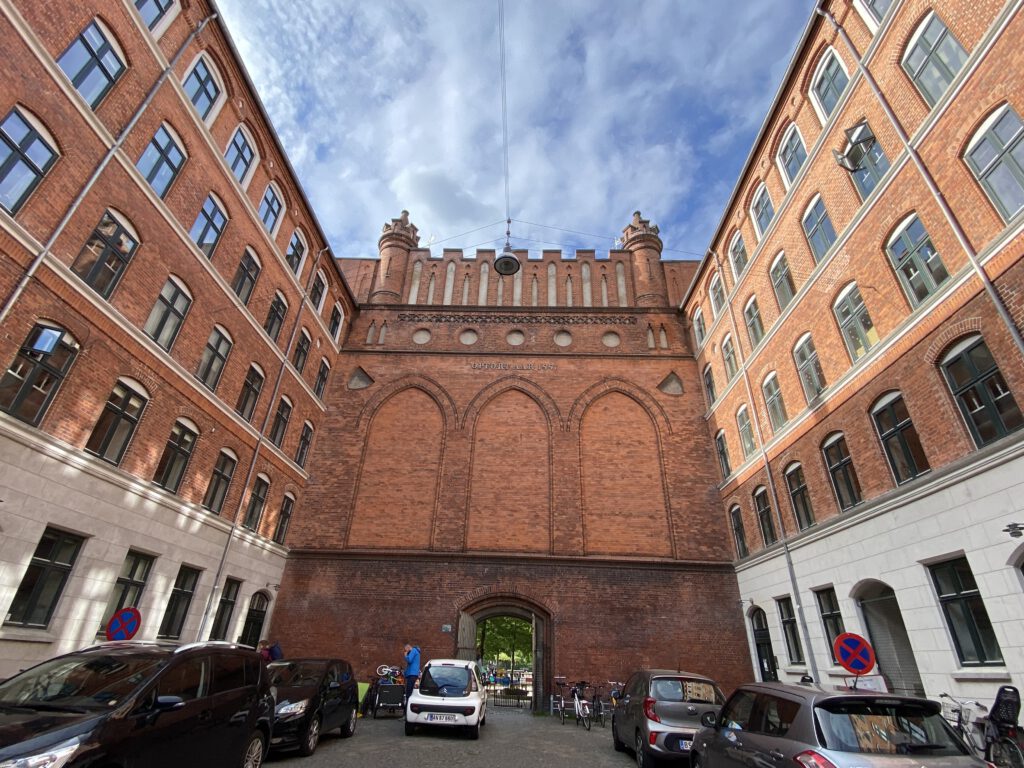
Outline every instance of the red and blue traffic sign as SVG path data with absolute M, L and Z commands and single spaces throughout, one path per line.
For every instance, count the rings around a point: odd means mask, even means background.
M 110 620 L 106 629 L 106 637 L 108 641 L 127 640 L 133 638 L 141 626 L 141 613 L 134 607 L 125 607 L 116 612 Z
M 833 648 L 838 664 L 848 671 L 857 676 L 868 674 L 874 668 L 876 660 L 875 653 L 869 642 L 863 637 L 853 633 L 843 633 L 836 638 Z

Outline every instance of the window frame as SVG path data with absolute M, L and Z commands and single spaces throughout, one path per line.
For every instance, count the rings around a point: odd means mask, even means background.
M 116 37 L 102 19 L 94 17 L 67 47 L 56 60 L 57 65 L 76 91 L 89 106 L 94 111 L 116 84 L 127 69 L 127 59 Z M 62 61 L 68 58 L 75 46 L 80 46 L 84 51 L 85 60 L 74 74 L 69 73 Z M 80 89 L 96 72 L 100 73 L 105 85 L 90 98 Z M 86 36 L 91 28 L 95 28 L 96 34 L 103 40 L 96 48 Z M 118 66 L 115 72 L 106 59 L 108 54 L 113 56 Z
M 885 250 L 890 264 L 905 295 L 914 309 L 924 303 L 950 279 L 950 275 L 926 228 L 915 211 L 902 219 L 886 242 Z M 919 296 L 905 270 L 908 265 L 920 276 L 922 285 L 926 290 L 924 296 Z M 916 224 L 920 227 L 923 236 L 914 241 L 909 232 Z M 931 263 L 935 260 L 945 276 L 941 280 L 937 280 Z M 906 250 L 899 256 L 893 248 L 898 244 Z M 921 256 L 922 251 L 931 250 L 931 256 L 926 259 Z
M 31 558 L 21 578 L 2 626 L 44 630 L 49 627 L 86 539 L 82 536 L 47 525 L 42 533 Z M 59 587 L 52 591 L 52 598 L 45 610 L 45 618 L 41 623 L 29 621 L 40 605 L 40 597 L 45 593 L 52 574 L 56 574 L 59 580 Z M 48 535 L 55 542 L 48 547 L 53 554 L 48 557 L 39 556 L 39 551 Z M 56 559 L 68 545 L 74 547 L 68 562 L 60 562 Z M 14 616 L 15 610 L 20 611 L 20 619 Z M 23 599 L 23 604 L 18 606 L 19 598 Z M 25 580 L 32 575 L 30 582 Z
M 721 277 L 716 271 L 709 282 L 708 292 L 709 300 L 711 305 L 713 318 L 717 319 L 725 307 L 727 299 Z
M 829 434 L 821 445 L 821 452 L 837 503 L 841 512 L 852 509 L 864 501 L 861 488 L 852 457 L 844 432 L 839 431 Z M 836 448 L 842 444 L 838 454 L 834 451 L 830 454 L 830 449 Z
M 0 122 L 0 143 L 6 144 L 10 151 L 9 155 L 0 165 L 0 192 L 4 192 L 4 182 L 21 167 L 27 169 L 32 175 L 32 179 L 9 206 L 0 198 L 0 207 L 13 217 L 17 215 L 61 157 L 57 143 L 36 116 L 20 105 L 15 104 Z M 16 118 L 26 130 L 21 139 L 15 140 L 6 126 L 12 118 Z M 49 155 L 48 159 L 40 166 L 31 156 L 40 144 L 46 149 Z
M 805 660 L 799 635 L 798 625 L 791 596 L 776 598 L 776 604 L 783 636 L 787 650 L 787 657 L 790 665 L 804 664 Z
M 773 293 L 776 299 L 780 314 L 792 303 L 796 296 L 797 290 L 784 250 L 779 252 L 773 260 L 769 268 L 769 278 L 773 287 Z M 779 285 L 784 282 L 790 295 L 784 303 L 779 292 Z M 779 271 L 778 267 L 782 267 L 785 271 Z
M 293 403 L 287 396 L 281 395 L 268 438 L 273 445 L 280 450 L 285 438 L 293 410 Z
M 737 426 L 744 460 L 749 459 L 750 456 L 757 451 L 756 439 L 753 433 L 752 423 L 747 405 L 743 404 L 737 409 L 736 416 Z
M 761 381 L 761 390 L 769 420 L 775 434 L 782 430 L 789 421 L 778 376 L 776 371 L 770 371 Z M 774 394 L 770 395 L 766 388 L 770 383 L 774 385 Z M 774 403 L 778 403 L 778 408 L 773 407 Z
M 211 331 L 200 359 L 196 374 L 196 378 L 212 392 L 214 392 L 222 376 L 234 344 L 231 334 L 222 326 L 217 323 Z M 219 337 L 214 339 L 215 334 Z
M 160 38 L 180 12 L 180 4 L 175 0 L 136 0 L 132 4 L 139 15 L 143 27 L 148 29 L 155 39 Z M 155 5 L 160 12 L 149 22 L 142 14 L 141 6 L 150 4 Z M 161 3 L 165 3 L 165 7 L 161 7 Z
M 804 235 L 816 264 L 820 263 L 828 254 L 837 241 L 837 234 L 821 195 L 816 194 L 805 209 L 801 219 L 801 225 Z M 832 235 L 829 241 L 829 231 Z M 810 222 L 813 216 L 815 221 Z M 820 212 L 816 209 L 820 207 Z
M 304 327 L 300 329 L 299 336 L 295 343 L 292 356 L 291 362 L 296 371 L 301 375 L 308 360 L 309 354 L 312 344 L 311 336 L 307 329 Z
M 19 382 L 9 404 L 0 405 L 0 411 L 24 423 L 37 427 L 45 417 L 56 395 L 71 369 L 81 349 L 80 344 L 66 328 L 49 320 L 41 319 L 34 323 L 0 380 L 0 384 Z M 37 404 L 31 418 L 23 418 L 22 409 L 45 385 L 50 385 L 44 396 Z M 63 363 L 58 366 L 50 361 L 63 358 Z M 56 340 L 51 343 L 53 332 L 57 332 Z M 45 340 L 45 346 L 39 346 Z
M 834 648 L 835 639 L 845 632 L 845 625 L 837 595 L 833 586 L 813 590 L 822 624 L 830 656 L 833 664 L 837 663 Z
M 246 422 L 251 423 L 263 388 L 266 382 L 266 376 L 262 368 L 254 363 L 251 363 L 243 383 L 235 408 L 236 413 L 243 418 Z M 259 383 L 256 387 L 254 375 L 259 378 Z M 249 414 L 245 413 L 248 408 Z
M 181 83 L 181 88 L 191 106 L 196 112 L 202 122 L 208 127 L 212 125 L 226 100 L 226 90 L 224 82 L 218 68 L 211 58 L 205 51 L 201 51 L 193 60 L 186 70 L 186 74 Z M 205 112 L 201 110 L 196 102 L 200 93 L 208 98 L 210 97 L 209 87 L 211 84 L 216 91 L 206 108 Z M 196 76 L 199 86 L 194 94 L 189 92 L 190 82 L 197 73 L 197 69 L 200 65 L 204 67 L 208 76 L 205 80 L 201 75 Z
M 808 155 L 806 148 L 806 143 L 799 128 L 795 122 L 791 122 L 782 137 L 777 150 L 775 160 L 787 190 L 795 184 L 796 180 L 807 161 Z M 798 145 L 804 155 L 791 175 L 785 159 L 786 151 L 790 149 L 789 144 L 795 135 Z
M 119 467 L 150 401 L 149 393 L 134 380 L 122 377 L 115 382 L 85 445 L 84 450 L 104 461 Z M 107 417 L 108 412 L 112 415 L 103 432 L 99 432 L 101 425 Z M 142 401 L 136 408 L 129 410 L 134 398 Z M 124 390 L 115 403 L 113 400 L 120 387 Z M 111 445 L 118 445 L 114 456 L 109 451 Z M 128 423 L 127 434 L 122 427 L 122 423 Z
M 227 638 L 235 606 L 237 605 L 238 597 L 243 581 L 227 577 L 218 602 L 218 606 L 212 626 L 209 638 L 211 640 L 223 640 Z
M 293 274 L 297 276 L 301 273 L 307 253 L 308 255 L 309 248 L 304 235 L 300 229 L 296 228 L 293 233 L 285 252 L 285 259 Z M 296 242 L 301 248 L 296 255 L 295 249 Z M 297 259 L 292 258 L 297 255 Z
M 243 305 L 247 307 L 262 270 L 261 261 L 255 252 L 247 246 L 243 251 L 230 286 L 235 295 Z M 247 258 L 256 271 L 251 270 L 246 262 Z
M 816 524 L 813 510 L 813 506 L 802 465 L 800 462 L 792 462 L 784 471 L 784 475 L 792 509 L 799 530 L 804 531 Z M 790 479 L 796 477 L 799 472 L 799 479 Z
M 189 237 L 193 243 L 208 259 L 212 259 L 214 253 L 230 220 L 224 209 L 223 202 L 211 191 L 204 201 L 189 232 Z M 212 232 L 214 236 L 212 240 L 208 239 Z
M 153 566 L 156 560 L 156 556 L 134 549 L 129 549 L 116 578 L 97 634 L 103 633 L 109 620 L 121 609 L 127 607 L 139 607 Z
M 275 291 L 275 294 L 271 301 L 263 328 L 274 344 L 277 344 L 287 315 L 288 307 L 288 302 L 280 291 Z
M 318 399 L 323 400 L 323 396 L 330 373 L 331 368 L 326 358 L 321 358 L 316 379 L 313 387 L 314 393 Z
M 307 420 L 303 422 L 303 426 L 297 446 L 294 463 L 304 470 L 311 446 L 315 430 L 311 422 Z
M 188 618 L 188 614 L 202 575 L 202 570 L 185 564 L 181 564 L 169 596 L 162 620 L 157 633 L 157 639 L 165 639 L 176 640 L 180 638 Z
M 339 302 L 335 302 L 332 311 L 328 325 L 328 331 L 333 341 L 337 344 L 345 318 L 344 310 Z
M 891 163 L 881 143 L 871 127 L 869 122 L 865 117 L 847 132 L 856 132 L 861 126 L 874 137 L 871 149 L 864 155 L 863 166 L 859 170 L 850 172 L 850 176 L 863 204 L 878 186 L 891 167 Z M 871 180 L 870 189 L 867 183 L 867 179 Z
M 205 509 L 215 515 L 220 515 L 228 494 L 238 462 L 238 455 L 228 448 L 222 448 L 214 465 L 201 505 Z
M 727 441 L 724 429 L 720 429 L 715 436 L 716 453 L 723 476 L 723 479 L 728 478 L 732 473 Z
M 792 354 L 797 371 L 808 405 L 817 400 L 827 386 L 823 370 L 810 332 L 806 332 L 795 343 L 792 350 Z M 809 346 L 809 351 L 801 349 Z M 803 360 L 800 359 L 803 352 Z
M 242 526 L 254 532 L 258 531 L 261 520 L 265 507 L 270 488 L 270 478 L 260 472 L 254 480 L 253 485 L 249 490 L 249 498 Z
M 154 474 L 153 481 L 156 485 L 173 494 L 177 495 L 199 438 L 199 429 L 190 419 L 178 418 L 172 426 L 170 434 Z
M 756 295 L 752 295 L 744 306 L 743 313 L 745 325 L 747 329 L 748 337 L 752 349 L 756 349 L 765 337 L 766 333 L 759 309 L 759 305 Z M 752 331 L 752 321 L 755 320 L 759 331 L 757 338 L 754 338 L 755 334 Z M 750 306 L 753 305 L 754 311 L 753 315 L 749 314 Z
M 809 97 L 813 108 L 823 128 L 833 116 L 839 112 L 838 108 L 849 87 L 850 79 L 850 74 L 843 59 L 832 45 L 828 45 L 822 52 L 812 76 L 809 81 Z M 835 59 L 846 81 L 836 96 L 836 100 L 831 109 L 826 109 L 826 105 L 819 90 L 819 82 L 824 74 L 829 61 Z M 837 78 L 833 77 L 830 82 L 834 84 Z
M 153 137 L 146 146 L 135 167 L 158 198 L 164 199 L 175 182 L 188 159 L 188 155 L 182 147 L 183 143 L 178 135 L 167 122 L 162 122 L 155 132 Z M 170 169 L 170 176 L 163 181 L 162 188 L 158 188 L 155 182 L 161 177 L 165 166 Z M 157 143 L 158 138 L 162 132 L 167 137 L 168 143 L 162 146 Z M 177 163 L 171 160 L 171 146 L 180 157 Z M 143 164 L 147 159 L 150 164 L 147 170 L 143 170 Z
M 273 240 L 279 228 L 285 217 L 286 210 L 283 195 L 276 183 L 272 180 L 268 183 L 257 207 L 258 217 L 262 224 L 263 228 Z M 272 195 L 274 202 L 268 202 L 268 195 Z M 273 216 L 271 225 L 267 227 L 268 219 Z M 273 203 L 277 204 L 276 211 Z
M 113 209 L 107 208 L 77 256 L 70 266 L 71 271 L 88 286 L 104 299 L 109 299 L 131 262 L 141 243 L 138 234 L 125 217 Z M 122 236 L 130 240 L 132 245 L 126 253 L 116 243 Z M 105 234 L 102 229 L 108 219 L 113 228 L 110 235 Z M 110 280 L 100 288 L 97 287 L 104 276 Z M 98 251 L 92 248 L 94 244 L 100 246 Z M 110 267 L 111 263 L 115 266 L 114 271 Z M 92 264 L 87 264 L 92 256 Z
M 921 20 L 908 40 L 900 60 L 900 69 L 909 79 L 930 110 L 934 108 L 949 91 L 952 85 L 963 70 L 970 55 L 953 34 L 940 16 L 932 9 Z M 963 58 L 956 72 L 952 72 L 942 57 L 937 55 L 938 47 L 949 38 L 958 52 Z M 942 81 L 948 78 L 941 93 L 934 94 L 922 84 L 922 74 L 927 66 L 934 72 L 940 72 Z M 943 27 L 934 45 L 923 43 L 924 34 L 933 21 L 937 21 Z M 909 60 L 919 50 L 925 55 L 919 67 L 912 69 Z M 930 46 L 925 51 L 924 45 Z
M 972 334 L 956 343 L 942 357 L 939 364 L 958 410 L 977 448 L 990 444 L 1020 429 L 1022 424 L 1008 429 L 996 400 L 991 397 L 991 388 L 987 382 L 998 377 L 997 386 L 1006 393 L 999 398 L 1008 396 L 1017 414 L 1021 416 L 1020 408 L 989 346 L 981 334 Z M 987 439 L 983 438 L 971 414 L 980 410 L 969 406 L 962 396 L 972 391 L 986 414 L 992 417 L 990 421 L 996 426 L 996 434 Z M 959 385 L 955 383 L 950 372 L 952 364 L 961 359 L 973 372 L 970 379 Z M 984 345 L 993 365 L 981 372 L 969 354 L 980 345 Z
M 250 130 L 244 123 L 239 123 L 235 130 L 231 135 L 226 146 L 222 157 L 231 175 L 243 190 L 247 192 L 248 186 L 261 159 L 257 145 Z M 236 172 L 240 161 L 244 166 L 244 170 L 241 176 Z M 247 161 L 244 152 L 246 148 L 251 155 Z M 235 141 L 240 135 L 242 144 L 240 145 Z
M 734 275 L 734 279 L 737 283 L 740 278 L 745 272 L 750 262 L 750 258 L 745 245 L 741 231 L 737 230 L 731 239 L 728 247 L 729 261 Z M 743 253 L 743 258 L 742 265 L 737 266 L 736 256 L 738 251 Z
M 922 444 L 901 391 L 897 390 L 885 394 L 874 403 L 870 410 L 871 420 L 894 481 L 896 485 L 901 485 L 930 471 L 930 466 Z M 892 445 L 893 439 L 897 442 L 903 462 L 910 468 L 910 474 L 904 478 L 898 468 L 899 464 L 894 458 Z M 893 425 L 883 431 L 883 426 L 880 422 L 880 416 L 884 413 L 889 413 Z M 905 419 L 900 419 L 896 407 L 897 401 L 902 402 L 903 408 L 907 415 Z M 924 463 L 923 467 L 918 467 L 918 460 L 914 454 L 914 447 L 909 444 L 911 440 L 916 443 L 916 449 Z
M 876 328 L 861 294 L 857 282 L 853 281 L 843 288 L 832 303 L 832 311 L 852 363 L 855 363 L 868 355 L 873 348 L 879 344 L 881 337 Z M 848 332 L 852 330 L 863 349 L 858 353 Z M 840 315 L 840 306 L 845 308 L 849 314 L 845 321 Z M 851 297 L 855 292 L 859 301 L 859 308 Z M 865 318 L 871 327 L 864 332 L 864 322 Z M 870 338 L 874 331 L 874 341 Z
M 184 282 L 174 274 L 170 274 L 164 284 L 154 303 L 150 313 L 143 327 L 143 332 L 165 352 L 170 353 L 185 321 L 193 302 L 193 296 Z M 172 332 L 165 346 L 160 340 L 168 326 L 169 318 L 175 318 Z M 183 309 L 178 310 L 178 299 L 183 296 L 188 300 Z M 171 286 L 174 292 L 170 297 L 165 297 L 164 292 Z M 157 318 L 157 310 L 162 310 L 161 315 Z M 151 332 L 150 327 L 155 323 L 155 327 Z
M 735 345 L 732 339 L 731 334 L 727 334 L 723 339 L 721 348 L 722 352 L 723 361 L 727 377 L 727 384 L 731 382 L 739 372 L 739 364 L 737 359 Z
M 729 509 L 730 525 L 733 535 L 734 545 L 736 548 L 738 559 L 746 558 L 750 554 L 745 538 L 745 531 L 742 516 L 742 511 L 739 505 L 734 505 Z
M 317 314 L 321 312 L 327 297 L 328 289 L 328 282 L 325 274 L 322 270 L 318 269 L 310 289 L 309 296 L 310 300 L 314 307 Z
M 717 399 L 717 394 L 715 386 L 712 366 L 709 362 L 704 368 L 702 372 L 702 378 L 704 393 L 708 400 L 708 405 L 709 409 L 714 405 Z
M 762 181 L 756 189 L 751 199 L 749 211 L 758 241 L 762 241 L 775 220 L 776 214 L 775 208 L 766 184 Z M 761 216 L 766 209 L 770 211 L 766 221 L 762 223 Z M 762 204 L 762 200 L 767 201 L 767 206 Z
M 951 639 L 961 667 L 982 667 L 1005 666 L 1005 660 L 988 616 L 988 612 L 968 559 L 963 555 L 951 559 L 929 565 L 928 569 L 938 602 L 942 611 L 944 622 Z M 987 658 L 987 649 L 978 627 L 979 609 L 980 615 L 988 623 L 989 639 L 998 654 L 998 658 Z M 948 568 L 957 591 L 950 593 L 943 593 L 939 572 Z M 965 620 L 966 638 L 960 634 L 951 606 L 960 606 L 959 615 Z M 963 642 L 969 639 L 977 653 L 978 659 L 974 660 L 965 657 Z M 962 577 L 962 571 L 955 567 L 961 563 L 965 565 L 974 587 L 966 587 Z
M 975 132 L 962 155 L 962 159 L 990 202 L 1005 222 L 1015 219 L 1024 209 L 1024 169 L 1012 154 L 1024 140 L 1024 118 L 1006 102 L 992 113 Z M 1004 168 L 1021 189 L 1021 206 L 1011 212 L 1003 200 L 996 194 L 988 178 L 999 168 Z M 996 133 L 995 129 L 1007 114 L 1012 112 L 1020 125 L 1009 142 L 1004 142 Z M 982 167 L 973 159 L 972 154 L 984 141 L 992 148 L 994 140 L 998 140 L 996 156 Z M 1004 161 L 1008 156 L 1010 161 L 1004 166 Z
M 295 498 L 289 493 L 285 493 L 282 499 L 281 508 L 279 512 L 272 540 L 276 543 L 284 545 L 289 525 L 293 512 Z
M 697 348 L 702 347 L 707 337 L 706 328 L 703 317 L 702 308 L 698 307 L 695 311 L 691 320 L 691 324 L 694 330 L 694 335 Z
M 766 486 L 758 486 L 751 495 L 763 542 L 766 549 L 777 543 L 779 539 L 774 527 L 774 522 L 772 518 L 773 512 Z

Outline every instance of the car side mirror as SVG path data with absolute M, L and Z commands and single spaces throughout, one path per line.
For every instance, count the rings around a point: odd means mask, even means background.
M 701 724 L 705 727 L 711 728 L 717 726 L 718 716 L 714 711 L 705 711 L 701 717 Z
M 184 707 L 185 703 L 182 697 L 171 695 L 163 695 L 157 697 L 155 704 L 155 710 L 162 712 L 173 711 L 178 710 Z
M 340 689 L 341 685 L 340 682 L 331 680 L 329 683 L 328 688 L 331 690 L 335 690 Z

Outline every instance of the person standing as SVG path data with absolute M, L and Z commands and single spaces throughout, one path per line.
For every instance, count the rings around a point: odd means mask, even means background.
M 405 694 L 406 702 L 408 702 L 417 680 L 420 674 L 420 649 L 408 643 L 404 647 L 404 652 L 405 668 L 404 672 L 405 684 Z

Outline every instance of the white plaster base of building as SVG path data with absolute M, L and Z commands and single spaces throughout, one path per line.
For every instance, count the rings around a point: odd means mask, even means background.
M 0 414 L 0 609 L 7 621 L 10 606 L 45 529 L 50 526 L 79 535 L 85 539 L 47 628 L 0 625 L 0 679 L 49 657 L 104 640 L 97 630 L 110 618 L 103 615 L 129 548 L 156 557 L 138 605 L 143 621 L 136 639 L 154 640 L 181 564 L 202 570 L 179 641 L 195 641 L 226 543 L 233 532 L 230 523 L 161 489 Z M 203 630 L 203 640 L 209 637 L 225 576 L 242 581 L 226 640 L 238 639 L 252 596 L 259 591 L 271 600 L 263 627 L 269 624 L 287 553 L 286 549 L 238 527 L 234 532 L 226 563 Z
M 802 601 L 811 646 L 809 650 L 801 631 L 804 659 L 813 652 L 820 682 L 841 685 L 851 675 L 832 662 L 814 591 L 831 586 L 836 591 L 846 631 L 870 637 L 859 597 L 867 586 L 888 585 L 895 593 L 926 695 L 937 699 L 942 691 L 990 704 L 1000 684 L 1024 685 L 1024 539 L 1011 537 L 1003 530 L 1010 522 L 1024 523 L 1024 440 L 1019 435 L 984 449 L 960 462 L 920 478 L 894 492 L 813 527 L 787 542 L 800 594 L 792 602 Z M 928 565 L 966 556 L 1003 656 L 1001 665 L 961 665 Z M 808 665 L 789 662 L 776 599 L 793 595 L 784 549 L 778 545 L 736 566 L 753 663 L 752 676 L 760 680 L 750 618 L 759 606 L 766 613 L 780 681 L 793 683 L 812 671 Z

